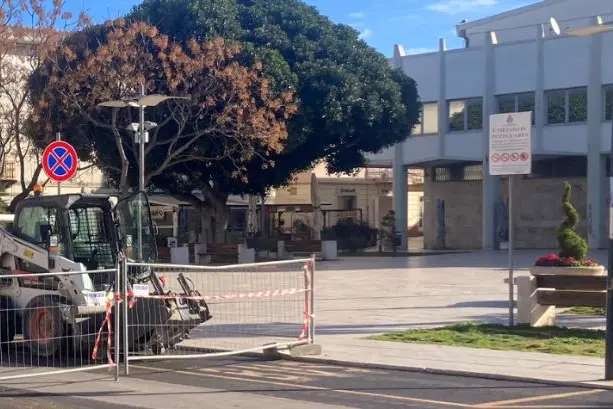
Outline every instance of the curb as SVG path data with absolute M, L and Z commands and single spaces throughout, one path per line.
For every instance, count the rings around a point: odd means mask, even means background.
M 469 371 L 440 369 L 435 368 L 372 363 L 364 363 L 352 361 L 346 361 L 329 358 L 307 357 L 292 356 L 282 352 L 278 354 L 284 360 L 309 363 L 329 364 L 357 368 L 387 370 L 453 376 L 504 381 L 510 381 L 532 383 L 544 385 L 573 387 L 577 388 L 590 389 L 613 390 L 613 382 L 609 385 L 602 385 L 596 384 L 593 382 L 608 382 L 604 380 L 588 381 L 560 381 L 538 378 L 510 375 L 479 373 Z
M 613 390 L 613 381 L 608 384 L 597 384 L 594 382 L 608 382 L 603 379 L 591 381 L 559 381 L 547 379 L 521 376 L 485 373 L 480 373 L 468 371 L 413 366 L 375 363 L 365 363 L 353 361 L 347 361 L 330 358 L 324 358 L 313 356 L 293 356 L 284 350 L 277 350 L 277 352 L 272 354 L 263 352 L 249 352 L 236 355 L 251 358 L 264 358 L 270 360 L 284 360 L 297 362 L 326 364 L 356 368 L 386 370 L 449 376 L 454 376 L 471 378 L 503 381 L 520 382 L 544 385 L 572 387 L 576 388 L 602 390 Z M 211 351 L 211 349 L 196 347 L 189 347 L 192 351 L 196 350 L 205 351 Z

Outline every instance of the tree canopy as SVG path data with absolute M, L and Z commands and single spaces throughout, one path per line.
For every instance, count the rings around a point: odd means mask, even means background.
M 391 69 L 386 58 L 359 39 L 359 33 L 351 27 L 333 23 L 314 8 L 296 0 L 146 0 L 130 13 L 126 18 L 147 21 L 178 42 L 185 42 L 192 37 L 201 40 L 218 36 L 242 44 L 242 61 L 249 63 L 257 59 L 262 61 L 264 73 L 271 79 L 271 87 L 280 90 L 290 87 L 296 91 L 298 110 L 288 121 L 288 137 L 283 143 L 284 149 L 269 156 L 274 167 L 262 168 L 262 158 L 254 157 L 247 166 L 244 178 L 231 180 L 223 177 L 229 164 L 207 169 L 190 167 L 192 178 L 199 180 L 211 180 L 226 193 L 262 193 L 268 188 L 283 185 L 296 173 L 307 169 L 320 160 L 325 160 L 330 172 L 350 172 L 364 164 L 365 154 L 374 153 L 406 139 L 419 117 L 420 105 L 415 82 L 400 70 Z M 168 173 L 157 183 L 167 185 L 179 179 L 185 181 L 185 173 L 188 169 L 184 167 L 175 175 Z M 185 183 L 185 190 L 193 189 L 192 183 Z
M 108 108 L 98 106 L 102 102 L 138 96 L 142 83 L 146 90 L 185 98 L 185 100 L 170 100 L 155 108 L 147 108 L 147 119 L 154 120 L 157 125 L 150 133 L 149 142 L 146 147 L 147 161 L 146 182 L 150 181 L 184 165 L 205 169 L 215 166 L 216 161 L 230 160 L 233 165 L 226 176 L 230 179 L 240 179 L 244 164 L 256 156 L 265 162 L 270 155 L 280 151 L 287 136 L 286 120 L 296 110 L 291 91 L 273 93 L 258 61 L 248 68 L 237 59 L 240 49 L 237 44 L 227 44 L 221 37 L 201 42 L 193 40 L 180 44 L 173 42 L 154 27 L 142 22 L 130 24 L 121 20 L 90 28 L 68 38 L 53 57 L 32 75 L 30 82 L 35 109 L 31 121 L 33 138 L 42 146 L 53 129 L 63 128 L 67 141 L 72 142 L 82 158 L 96 163 L 114 180 L 124 193 L 137 184 L 136 160 L 138 149 L 132 131 L 127 130 L 130 124 L 138 122 L 138 110 L 127 108 Z

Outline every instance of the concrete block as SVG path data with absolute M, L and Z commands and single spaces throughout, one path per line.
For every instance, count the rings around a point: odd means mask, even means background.
M 274 345 L 268 348 L 264 348 L 263 352 L 266 357 L 273 358 L 278 358 L 284 355 L 293 357 L 316 356 L 322 354 L 322 349 L 321 345 L 317 344 L 303 344 L 289 347 L 285 347 L 280 350 L 274 346 Z
M 322 248 L 321 249 L 321 256 L 322 260 L 334 260 L 338 259 L 338 256 L 337 241 L 322 241 L 321 244 Z
M 517 287 L 518 323 L 523 324 L 529 324 L 534 327 L 549 326 L 555 326 L 556 318 L 555 306 L 542 306 L 537 303 L 536 292 L 536 277 L 532 276 L 522 276 L 516 278 Z
M 288 255 L 287 254 L 284 241 L 277 241 L 277 258 L 279 259 L 283 259 L 287 258 Z
M 306 344 L 302 345 L 299 345 L 288 348 L 289 355 L 294 357 L 311 356 L 322 355 L 322 349 L 321 345 L 317 344 Z
M 194 244 L 195 262 L 196 265 L 204 265 L 210 263 L 210 256 L 205 255 L 205 254 L 207 250 L 207 244 L 197 243 L 198 244 Z
M 247 247 L 247 244 L 239 244 L 238 247 L 238 263 L 241 264 L 245 264 L 254 263 L 255 261 L 255 249 L 251 248 L 251 249 Z
M 190 263 L 189 251 L 189 247 L 178 247 L 174 248 L 170 248 L 171 263 L 181 265 L 189 265 Z

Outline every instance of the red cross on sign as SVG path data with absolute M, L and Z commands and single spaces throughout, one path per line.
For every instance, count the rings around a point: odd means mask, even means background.
M 49 144 L 43 152 L 42 161 L 43 170 L 51 180 L 58 183 L 67 181 L 73 178 L 77 172 L 78 164 L 78 157 L 76 151 L 72 145 L 64 141 L 56 141 Z

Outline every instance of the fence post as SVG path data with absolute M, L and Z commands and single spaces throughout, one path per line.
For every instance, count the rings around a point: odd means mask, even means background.
M 116 266 L 114 290 L 113 294 L 114 316 L 114 344 L 115 348 L 114 352 L 115 370 L 115 381 L 119 381 L 120 369 L 120 344 L 121 340 L 120 333 L 120 322 L 121 322 L 120 318 L 121 314 L 120 307 L 120 295 L 122 291 L 121 286 L 121 262 L 118 262 Z
M 309 333 L 308 337 L 309 339 L 309 343 L 313 344 L 314 342 L 315 329 L 314 316 L 314 283 L 315 261 L 315 255 L 312 255 L 311 261 L 308 265 L 308 272 L 309 280 L 308 285 L 309 307 L 309 318 Z
M 121 277 L 122 285 L 123 307 L 122 311 L 123 321 L 123 342 L 124 364 L 124 372 L 127 377 L 129 374 L 129 352 L 128 345 L 129 347 L 128 316 L 128 301 L 128 287 L 129 289 L 128 280 L 128 271 L 127 260 L 125 257 L 122 261 Z

